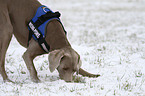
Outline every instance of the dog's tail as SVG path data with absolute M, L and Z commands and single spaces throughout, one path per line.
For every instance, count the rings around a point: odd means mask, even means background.
M 86 71 L 81 68 L 79 70 L 79 74 L 83 76 L 92 77 L 99 77 L 101 75 L 97 74 L 92 74 Z

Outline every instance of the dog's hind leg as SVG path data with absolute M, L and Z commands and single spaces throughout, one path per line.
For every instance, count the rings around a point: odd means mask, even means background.
M 12 38 L 13 28 L 11 24 L 11 23 L 8 12 L 5 8 L 5 10 L 0 10 L 0 72 L 3 78 L 4 82 L 9 81 L 10 81 L 8 78 L 8 77 L 5 70 L 5 55 L 11 39 Z

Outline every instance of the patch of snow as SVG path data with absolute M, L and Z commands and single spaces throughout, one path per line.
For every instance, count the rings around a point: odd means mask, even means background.
M 67 83 L 59 79 L 58 72 L 51 73 L 48 68 L 48 55 L 43 55 L 38 57 L 34 60 L 35 64 L 39 77 L 42 81 L 42 83 L 33 83 L 30 79 L 29 73 L 23 60 L 22 56 L 26 49 L 20 46 L 14 36 L 7 52 L 6 59 L 6 70 L 8 75 L 10 79 L 16 82 L 16 84 L 10 83 L 3 83 L 1 75 L 0 78 L 0 95 L 3 96 L 69 96 L 114 96 L 141 96 L 145 95 L 145 31 L 145 0 L 81 0 L 59 0 L 61 1 L 53 0 L 39 0 L 42 4 L 46 5 L 55 11 L 59 10 L 62 14 L 61 19 L 68 33 L 67 36 L 72 46 L 80 55 L 83 63 L 82 68 L 92 73 L 101 74 L 101 77 L 97 78 L 92 78 L 77 76 L 82 80 L 78 83 Z

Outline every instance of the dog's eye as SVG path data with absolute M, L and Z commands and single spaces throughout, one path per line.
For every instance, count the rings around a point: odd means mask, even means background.
M 65 69 L 65 71 L 69 69 L 70 68 L 63 68 L 64 71 Z
M 60 59 L 63 60 L 65 56 L 64 56 Z

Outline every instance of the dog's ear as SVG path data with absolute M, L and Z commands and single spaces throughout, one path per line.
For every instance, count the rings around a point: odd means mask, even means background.
M 64 56 L 64 50 L 57 50 L 50 52 L 49 57 L 49 66 L 50 72 L 52 72 L 59 66 L 61 58 Z

